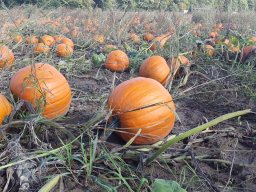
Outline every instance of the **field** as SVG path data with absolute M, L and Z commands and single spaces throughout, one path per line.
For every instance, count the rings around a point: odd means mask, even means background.
M 190 13 L 154 11 L 148 12 L 101 11 L 101 10 L 86 11 L 79 9 L 58 8 L 53 10 L 46 10 L 33 6 L 26 6 L 0 10 L 0 45 L 7 45 L 14 52 L 15 62 L 11 67 L 0 68 L 0 93 L 5 95 L 13 106 L 12 114 L 0 125 L 0 191 L 38 191 L 43 187 L 42 191 L 107 191 L 111 192 L 118 191 L 160 191 L 156 186 L 157 179 L 165 179 L 169 191 L 203 191 L 256 191 L 256 93 L 255 46 L 244 59 L 244 47 L 256 44 L 252 37 L 256 37 L 255 30 L 256 15 L 252 12 L 230 13 L 222 13 L 209 9 L 196 10 Z M 180 55 L 186 56 L 190 62 L 190 67 L 181 65 L 181 73 L 164 85 L 171 95 L 176 106 L 176 119 L 174 127 L 169 136 L 154 145 L 134 145 L 121 139 L 118 134 L 119 121 L 110 119 L 111 113 L 107 106 L 109 96 L 114 88 L 122 82 L 139 76 L 139 69 L 144 60 L 153 55 L 160 55 L 167 61 Z M 30 103 L 14 98 L 10 90 L 10 80 L 17 71 L 26 66 L 34 66 L 36 63 L 47 63 L 53 66 L 65 76 L 71 88 L 72 100 L 68 113 L 64 116 L 50 121 L 35 110 Z M 34 54 L 34 45 L 28 44 L 25 39 L 32 34 L 39 38 L 45 35 L 62 35 L 71 39 L 75 44 L 73 56 L 64 58 L 56 56 L 56 46 L 52 47 L 49 53 Z M 203 125 L 223 115 L 251 108 L 250 114 L 234 115 L 234 117 L 203 130 L 187 136 L 169 147 L 148 164 L 149 158 L 169 140 L 198 126 Z M 129 68 L 122 72 L 112 72 L 104 67 L 105 60 L 112 48 L 107 49 L 105 45 L 113 45 L 127 54 L 130 62 Z M 149 49 L 154 41 L 148 42 L 143 39 L 145 33 L 152 33 L 155 37 L 165 34 L 172 34 L 164 45 L 154 50 Z M 214 54 L 205 48 L 205 44 L 213 45 Z M 219 32 L 217 37 L 209 38 L 209 34 L 214 31 Z M 14 42 L 17 35 L 21 35 L 23 40 Z M 166 191 L 162 182 L 163 191 Z

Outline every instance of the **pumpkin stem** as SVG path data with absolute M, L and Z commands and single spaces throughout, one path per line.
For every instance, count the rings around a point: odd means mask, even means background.
M 180 141 L 191 136 L 200 132 L 206 129 L 216 125 L 226 120 L 236 117 L 241 116 L 246 114 L 251 113 L 251 109 L 248 109 L 244 110 L 231 113 L 226 114 L 219 117 L 209 122 L 202 125 L 198 126 L 175 137 L 167 142 L 151 156 L 145 160 L 145 165 L 147 165 L 153 161 L 160 155 L 164 152 L 170 147 Z

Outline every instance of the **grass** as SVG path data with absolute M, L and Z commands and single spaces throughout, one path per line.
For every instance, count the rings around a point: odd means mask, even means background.
M 86 13 L 79 9 L 59 8 L 55 10 L 45 10 L 31 6 L 26 6 L 22 10 L 18 7 L 8 10 L 0 10 L 3 16 L 0 20 L 4 25 L 0 34 L 0 40 L 12 48 L 16 56 L 16 62 L 13 69 L 0 70 L 0 91 L 10 96 L 8 85 L 10 77 L 20 68 L 38 62 L 44 62 L 52 64 L 64 74 L 69 81 L 73 91 L 73 101 L 69 113 L 66 117 L 51 121 L 47 120 L 36 114 L 24 113 L 17 107 L 21 104 L 12 99 L 12 102 L 17 109 L 14 120 L 2 126 L 4 130 L 9 126 L 6 138 L 0 143 L 0 171 L 20 168 L 24 165 L 29 174 L 29 186 L 37 191 L 44 186 L 56 190 L 60 188 L 95 191 L 150 191 L 152 184 L 156 178 L 178 181 L 187 191 L 204 191 L 210 188 L 208 181 L 211 179 L 216 188 L 236 189 L 239 185 L 240 176 L 230 174 L 233 183 L 226 183 L 232 166 L 248 171 L 248 167 L 255 169 L 255 161 L 251 164 L 248 160 L 254 152 L 253 148 L 239 144 L 239 148 L 236 154 L 238 161 L 232 162 L 233 154 L 227 152 L 222 141 L 227 143 L 231 140 L 228 150 L 233 150 L 233 138 L 241 138 L 246 143 L 248 137 L 253 137 L 255 122 L 248 120 L 242 120 L 238 119 L 217 125 L 213 129 L 202 132 L 193 132 L 192 128 L 205 123 L 224 114 L 250 107 L 248 100 L 255 99 L 255 73 L 254 64 L 243 65 L 236 62 L 229 66 L 221 57 L 209 57 L 201 51 L 195 59 L 190 53 L 195 49 L 197 40 L 207 38 L 213 24 L 220 21 L 226 21 L 227 27 L 232 18 L 232 29 L 246 37 L 250 36 L 255 28 L 253 16 L 248 17 L 248 13 L 233 15 L 226 13 L 217 14 L 212 11 L 207 13 L 197 12 L 194 16 L 177 13 L 168 13 L 160 11 L 144 12 L 103 11 L 97 10 Z M 168 87 L 177 106 L 181 123 L 177 121 L 173 133 L 180 136 L 166 138 L 163 143 L 147 146 L 133 146 L 129 142 L 125 144 L 114 134 L 117 121 L 110 125 L 106 123 L 109 115 L 105 108 L 107 97 L 114 86 L 137 75 L 140 65 L 144 59 L 153 54 L 159 54 L 167 59 L 182 53 L 190 58 L 192 65 L 191 70 L 201 73 L 210 79 L 210 81 L 196 73 L 189 76 L 187 84 L 181 86 L 183 79 L 176 79 Z M 26 43 L 14 44 L 10 38 L 16 34 L 28 35 L 33 34 L 40 36 L 47 34 L 63 34 L 73 39 L 75 43 L 75 52 L 72 57 L 65 59 L 57 58 L 53 49 L 50 55 L 33 55 L 33 46 L 27 46 Z M 130 69 L 124 73 L 115 74 L 92 62 L 93 54 L 104 54 L 103 49 L 106 44 L 113 44 L 127 52 L 131 61 Z M 168 31 L 170 27 L 175 29 L 175 33 L 165 47 L 154 52 L 149 49 L 149 44 L 142 40 L 145 30 L 143 26 L 148 23 L 153 23 L 152 27 L 156 36 Z M 192 34 L 193 20 L 199 20 L 204 24 L 201 38 Z M 129 38 L 129 32 L 136 32 L 141 37 L 141 44 L 134 44 Z M 76 26 L 80 29 L 78 37 L 72 37 L 70 33 L 63 33 L 64 26 L 71 30 Z M 104 45 L 94 41 L 94 34 L 102 34 L 107 37 Z M 41 24 L 46 17 L 60 22 L 60 27 L 55 27 L 50 24 Z M 94 22 L 95 28 L 90 29 L 84 24 L 89 18 Z M 141 16 L 141 23 L 137 25 L 132 23 L 137 13 Z M 19 18 L 25 18 L 24 22 L 17 27 L 12 24 Z M 244 150 L 249 150 L 245 160 L 239 155 Z M 36 165 L 31 168 L 25 166 L 28 162 L 32 162 Z M 242 178 L 245 183 L 253 184 L 254 180 L 250 181 Z M 219 181 L 216 175 L 220 175 L 224 177 L 223 181 Z M 18 181 L 27 174 L 19 174 Z M 12 21 L 10 16 L 18 14 Z M 229 158 L 223 158 L 222 154 L 226 154 Z M 183 140 L 176 139 L 184 135 Z M 241 27 L 242 22 L 248 27 Z M 187 135 L 189 129 L 193 134 Z M 168 143 L 174 144 L 171 149 Z M 181 141 L 172 143 L 175 139 Z M 32 176 L 38 178 L 35 182 Z M 189 149 L 194 152 L 191 156 Z M 225 36 L 225 30 L 221 35 Z M 5 187 L 6 182 L 0 189 Z M 23 155 L 19 156 L 21 150 Z M 31 16 L 26 20 L 27 15 Z

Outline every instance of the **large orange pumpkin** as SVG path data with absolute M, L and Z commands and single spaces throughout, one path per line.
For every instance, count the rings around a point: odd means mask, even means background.
M 10 89 L 14 96 L 20 99 L 25 100 L 31 103 L 37 111 L 42 112 L 43 116 L 50 119 L 56 118 L 65 115 L 68 111 L 70 106 L 71 100 L 71 90 L 69 85 L 67 81 L 63 75 L 52 66 L 48 64 L 38 63 L 34 65 L 36 67 L 28 66 L 21 69 L 11 78 L 10 85 Z
M 163 84 L 165 83 L 167 79 L 170 72 L 170 69 L 166 61 L 163 57 L 155 55 L 156 56 L 152 56 L 146 59 L 140 67 L 139 74 L 140 76 L 154 79 Z
M 57 56 L 62 57 L 68 57 L 72 56 L 73 52 L 73 48 L 66 44 L 63 43 L 58 45 L 57 44 L 56 51 Z
M 0 94 L 0 125 L 1 125 L 4 119 L 11 114 L 12 110 L 12 106 L 9 101 L 8 101 L 4 95 Z M 0 136 L 1 138 L 1 133 Z
M 128 141 L 137 134 L 140 129 L 141 129 L 140 135 L 136 137 L 133 144 L 151 144 L 161 140 L 168 135 L 174 126 L 175 119 L 175 115 L 174 111 L 176 110 L 174 103 L 170 94 L 160 83 L 155 80 L 148 78 L 141 77 L 137 77 L 124 82 L 117 86 L 113 91 L 110 96 L 108 100 L 108 108 L 112 111 L 112 115 L 117 117 L 119 119 L 121 127 L 119 131 L 120 136 L 126 141 Z
M 14 63 L 15 59 L 13 52 L 6 46 L 4 45 L 2 46 L 0 46 L 0 68 L 1 68 L 12 65 Z
M 105 67 L 110 70 L 114 72 L 121 72 L 127 69 L 129 65 L 129 59 L 127 55 L 123 51 L 119 50 L 113 50 L 115 51 L 111 51 L 108 55 L 105 63 Z

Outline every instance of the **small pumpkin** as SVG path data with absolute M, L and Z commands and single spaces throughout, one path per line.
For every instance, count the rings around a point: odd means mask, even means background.
M 0 125 L 2 124 L 3 120 L 11 114 L 12 110 L 12 106 L 5 96 L 1 94 L 0 95 Z M 0 136 L 1 138 L 1 133 Z
M 108 102 L 108 108 L 112 111 L 112 115 L 118 118 L 120 122 L 120 128 L 118 134 L 121 136 L 123 140 L 128 141 L 136 135 L 140 131 L 140 133 L 133 142 L 133 144 L 143 145 L 144 144 L 152 144 L 161 140 L 165 137 L 170 133 L 174 126 L 175 118 L 175 112 L 176 108 L 174 103 L 170 94 L 160 83 L 153 79 L 141 77 L 137 77 L 126 81 L 118 85 L 112 92 L 109 97 Z
M 108 55 L 105 63 L 105 67 L 110 70 L 114 72 L 121 72 L 127 69 L 129 65 L 129 59 L 125 52 L 124 52 L 120 50 L 113 50 L 115 51 L 111 51 Z
M 140 43 L 140 37 L 135 33 L 131 33 L 130 36 L 131 40 L 135 43 L 137 44 Z
M 150 42 L 154 39 L 154 35 L 151 33 L 146 33 L 143 38 L 145 41 Z
M 242 63 L 246 62 L 246 61 L 250 56 L 252 54 L 256 55 L 256 46 L 245 46 L 242 50 L 241 55 L 241 59 Z
M 50 47 L 53 47 L 55 44 L 55 40 L 52 36 L 48 35 L 43 35 L 45 36 L 41 37 L 41 42 Z
M 205 45 L 204 50 L 206 51 L 207 55 L 211 57 L 215 55 L 215 50 L 213 46 L 209 45 Z
M 23 41 L 23 37 L 20 35 L 16 35 L 13 40 L 15 43 L 21 43 Z
M 185 71 L 188 71 L 188 69 L 186 69 L 190 67 L 190 62 L 188 58 L 183 55 L 179 55 L 179 56 L 171 58 L 168 62 L 170 69 L 170 71 L 172 79 L 176 77 L 179 77 L 182 73 L 182 68 L 180 67 L 185 67 Z
M 57 44 L 56 51 L 57 56 L 62 57 L 68 57 L 72 56 L 73 52 L 73 48 L 66 44 L 63 43 L 58 45 Z
M 140 67 L 139 74 L 141 77 L 145 77 L 154 79 L 161 83 L 162 84 L 166 83 L 166 81 L 170 72 L 170 69 L 166 61 L 163 57 L 156 55 L 154 56 L 152 56 L 146 59 Z
M 15 59 L 13 52 L 8 47 L 4 45 L 3 45 L 1 46 L 0 47 L 0 68 L 7 67 L 5 66 L 10 66 L 14 63 Z
M 103 35 L 95 35 L 94 38 L 95 41 L 101 44 L 103 44 L 105 41 L 105 36 Z
M 10 85 L 10 89 L 13 95 L 17 98 L 30 102 L 37 111 L 42 113 L 45 117 L 49 119 L 53 119 L 65 115 L 68 111 L 70 106 L 71 100 L 71 90 L 69 84 L 65 78 L 57 69 L 52 66 L 48 64 L 40 63 L 33 65 L 36 67 L 28 66 L 21 69 L 11 78 Z
M 30 37 L 29 35 L 26 39 L 26 43 L 29 44 L 36 44 L 40 41 L 39 40 L 36 36 L 32 35 Z
M 209 36 L 211 38 L 216 39 L 218 36 L 218 32 L 211 32 Z
M 49 46 L 44 44 L 45 43 L 41 43 L 37 44 L 37 45 L 34 49 L 34 53 L 37 54 L 42 54 L 40 53 L 48 54 L 50 51 L 50 47 Z
M 154 51 L 158 48 L 163 48 L 163 47 L 167 41 L 168 40 L 171 38 L 171 34 L 169 33 L 165 34 L 164 34 L 157 37 L 153 40 L 153 42 L 150 47 L 151 50 Z
M 74 49 L 74 42 L 70 39 L 66 37 L 64 37 L 61 39 L 61 43 L 68 45 L 72 48 Z

